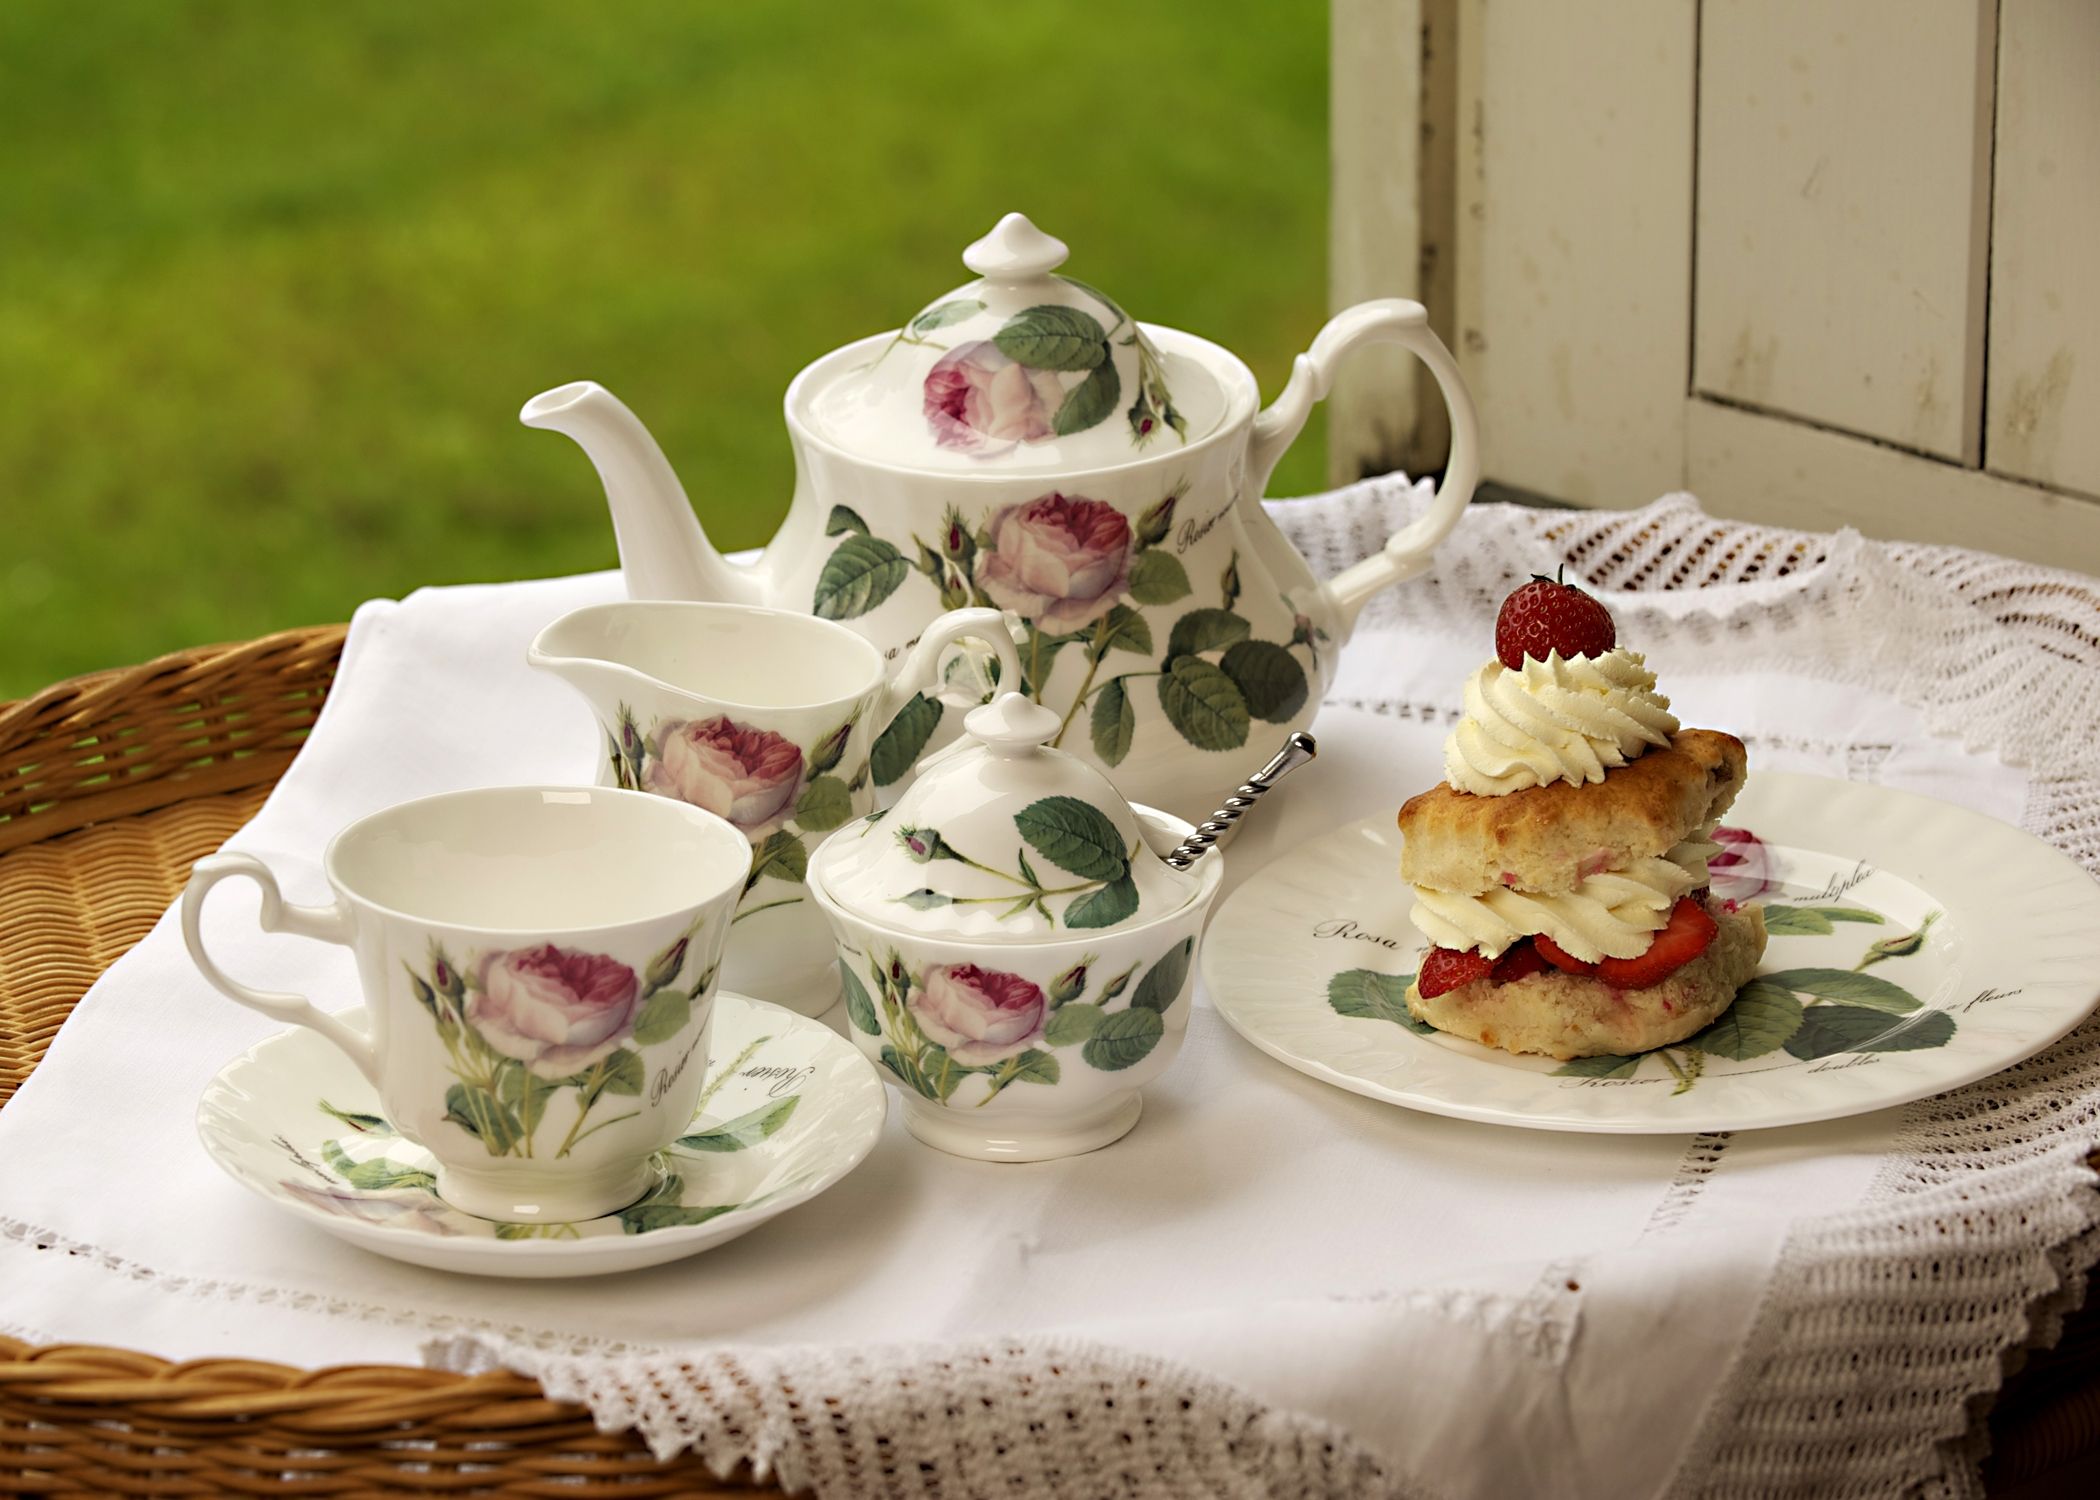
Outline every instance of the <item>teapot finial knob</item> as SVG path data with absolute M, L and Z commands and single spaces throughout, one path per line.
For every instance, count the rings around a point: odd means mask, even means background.
M 1061 241 L 1039 230 L 1025 215 L 1015 212 L 1006 214 L 987 235 L 970 245 L 962 256 L 965 266 L 982 277 L 1010 280 L 1029 279 L 1048 275 L 1068 258 L 1068 247 Z
M 966 732 L 999 755 L 1012 756 L 1029 754 L 1056 735 L 1061 725 L 1060 717 L 1055 712 L 1017 692 L 1007 692 L 968 713 L 963 721 Z

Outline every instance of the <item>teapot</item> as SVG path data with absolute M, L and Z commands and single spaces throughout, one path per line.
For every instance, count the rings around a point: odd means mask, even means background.
M 895 332 L 858 340 L 814 361 L 789 384 L 784 407 L 797 465 L 793 499 L 780 531 L 754 562 L 727 560 L 708 542 L 671 467 L 640 421 L 604 387 L 583 380 L 527 401 L 520 421 L 566 434 L 582 446 L 604 481 L 631 598 L 732 601 L 795 610 L 843 623 L 895 658 L 943 611 L 971 604 L 1000 608 L 1011 619 L 1022 675 L 1013 688 L 1060 716 L 1049 744 L 1099 765 L 1126 797 L 1196 820 L 1236 782 L 1250 735 L 1276 737 L 1310 723 L 1361 609 L 1381 589 L 1420 574 L 1470 498 L 1478 477 L 1476 413 L 1455 362 L 1417 302 L 1383 298 L 1344 309 L 1325 325 L 1268 408 L 1243 361 L 1196 335 L 1135 321 L 1106 293 L 1058 273 L 1068 248 L 1015 212 L 962 255 L 976 279 L 933 301 Z M 1368 343 L 1398 343 L 1427 364 L 1450 410 L 1451 457 L 1430 509 L 1372 555 L 1322 583 L 1260 505 L 1267 480 L 1351 350 Z M 955 732 L 938 697 L 922 693 L 886 729 L 883 765 L 902 769 Z

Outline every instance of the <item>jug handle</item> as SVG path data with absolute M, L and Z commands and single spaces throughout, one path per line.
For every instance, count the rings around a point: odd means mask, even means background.
M 1249 453 L 1249 493 L 1260 497 L 1279 459 L 1305 425 L 1315 404 L 1328 396 L 1335 371 L 1347 354 L 1363 343 L 1394 343 L 1411 351 L 1429 367 L 1450 413 L 1450 457 L 1429 509 L 1416 521 L 1391 537 L 1380 551 L 1342 571 L 1324 585 L 1346 639 L 1367 600 L 1385 588 L 1426 571 L 1433 550 L 1450 532 L 1473 493 L 1479 477 L 1477 413 L 1455 359 L 1428 325 L 1426 310 L 1417 302 L 1389 297 L 1361 303 L 1336 314 L 1319 332 L 1309 350 L 1296 359 L 1290 380 L 1274 402 L 1256 417 Z
M 883 691 L 875 717 L 875 734 L 879 737 L 899 711 L 918 693 L 945 700 L 937 680 L 941 657 L 949 646 L 972 639 L 989 647 L 1000 664 L 1000 683 L 1009 690 L 1022 679 L 1020 663 L 1010 626 L 1000 610 L 976 606 L 950 611 L 936 618 L 921 635 Z

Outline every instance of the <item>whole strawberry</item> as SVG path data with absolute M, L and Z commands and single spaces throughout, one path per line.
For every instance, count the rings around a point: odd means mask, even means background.
M 1612 617 L 1604 605 L 1575 586 L 1539 575 L 1510 593 L 1502 603 L 1495 627 L 1496 656 L 1507 669 L 1518 670 L 1527 656 L 1543 661 L 1556 650 L 1564 659 L 1605 654 L 1616 646 L 1616 633 Z

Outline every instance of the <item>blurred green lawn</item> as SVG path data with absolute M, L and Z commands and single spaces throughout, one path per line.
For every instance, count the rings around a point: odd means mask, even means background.
M 842 341 L 890 326 L 964 278 L 959 249 L 1016 206 L 1076 247 L 1071 268 L 1147 318 L 1208 334 L 1243 354 L 1273 394 L 1324 308 L 1326 7 L 1317 0 L 1124 0 L 1116 5 L 552 3 L 9 0 L 0 11 L 0 700 L 83 670 L 348 615 L 360 600 L 434 582 L 538 576 L 609 566 L 615 557 L 594 474 L 570 443 L 515 424 L 524 398 L 572 377 L 601 379 L 652 425 L 719 543 L 751 546 L 771 534 L 792 482 L 779 400 L 798 367 Z M 1290 455 L 1273 493 L 1319 487 L 1317 433 Z

